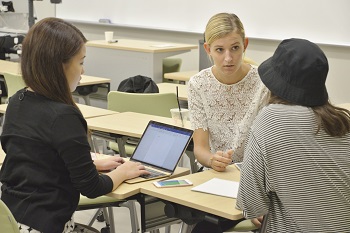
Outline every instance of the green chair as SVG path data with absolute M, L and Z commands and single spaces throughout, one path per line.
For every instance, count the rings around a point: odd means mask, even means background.
M 20 233 L 17 223 L 11 212 L 6 205 L 1 199 L 0 201 L 0 232 L 13 233 Z
M 244 220 L 239 223 L 230 229 L 225 232 L 248 232 L 253 231 L 259 229 L 250 221 L 252 220 L 246 219 L 248 220 Z
M 170 109 L 178 107 L 175 93 L 131 93 L 115 91 L 109 91 L 107 98 L 107 109 L 119 112 L 134 112 L 147 114 L 166 117 L 171 117 Z M 136 146 L 138 140 L 129 138 L 125 146 L 126 154 L 131 156 Z M 109 148 L 117 152 L 119 152 L 118 144 L 113 142 L 109 142 Z
M 174 82 L 174 81 L 167 79 L 164 78 L 164 74 L 166 73 L 179 72 L 181 67 L 182 61 L 182 59 L 180 58 L 164 58 L 163 61 L 163 73 L 162 78 L 163 76 L 163 82 Z
M 77 211 L 93 209 L 98 209 L 87 225 L 90 228 L 96 220 L 100 212 L 103 211 L 103 216 L 106 223 L 106 227 L 102 228 L 101 232 L 116 233 L 114 221 L 113 207 L 126 207 L 129 209 L 130 213 L 131 225 L 132 233 L 139 233 L 139 227 L 136 209 L 135 204 L 135 200 L 128 200 L 130 201 L 116 199 L 116 198 L 106 196 L 102 196 L 92 199 L 82 195 L 80 195 L 80 199 L 78 204 Z
M 8 95 L 7 102 L 9 98 L 19 90 L 25 87 L 26 86 L 21 75 L 19 74 L 9 73 L 5 73 L 3 74 L 5 81 Z

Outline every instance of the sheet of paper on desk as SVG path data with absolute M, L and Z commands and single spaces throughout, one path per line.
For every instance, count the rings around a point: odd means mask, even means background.
M 222 196 L 233 198 L 237 198 L 238 190 L 239 186 L 239 182 L 231 181 L 222 179 L 214 178 L 206 182 L 191 189 L 192 191 L 196 191 L 201 192 L 212 194 Z

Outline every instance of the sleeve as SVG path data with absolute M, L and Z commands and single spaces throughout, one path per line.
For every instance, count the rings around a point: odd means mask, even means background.
M 201 96 L 201 90 L 199 90 L 196 86 L 197 83 L 191 78 L 188 85 L 188 103 L 190 114 L 190 120 L 192 129 L 197 130 L 195 129 L 201 128 L 205 130 L 208 128 L 208 124 L 207 117 L 204 105 L 205 101 Z
M 252 132 L 250 132 L 246 146 L 245 150 L 245 154 L 241 171 L 240 185 L 237 200 L 236 208 L 243 210 L 243 214 L 245 218 L 250 219 L 261 216 L 267 214 L 270 204 L 270 200 L 266 189 L 268 178 L 268 173 L 266 172 L 266 168 L 264 159 L 263 154 Z
M 100 175 L 96 169 L 95 165 L 93 163 L 90 152 L 90 147 L 87 138 L 87 130 L 86 121 L 81 117 L 75 114 L 60 115 L 55 121 L 52 128 L 53 140 L 53 145 L 64 162 L 68 171 L 74 187 L 82 194 L 90 198 L 94 198 L 111 192 L 113 188 L 113 182 L 110 177 L 104 175 Z

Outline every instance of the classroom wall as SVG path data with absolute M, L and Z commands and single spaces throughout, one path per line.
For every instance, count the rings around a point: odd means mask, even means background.
M 194 44 L 198 44 L 198 40 L 203 38 L 201 33 L 191 33 L 162 30 L 157 30 L 105 25 L 92 24 L 81 22 L 73 22 L 84 34 L 89 40 L 104 39 L 104 31 L 114 31 L 115 38 L 130 38 L 144 40 L 150 40 L 170 42 L 174 42 Z M 339 103 L 350 102 L 350 46 L 319 45 L 328 57 L 330 68 L 327 84 L 328 91 L 331 101 L 336 104 Z M 251 38 L 245 55 L 260 63 L 272 55 L 280 41 L 278 40 L 261 39 Z M 199 50 L 193 50 L 187 53 L 176 56 L 182 58 L 183 62 L 181 70 L 194 70 L 199 68 Z M 45 1 L 36 2 L 36 12 L 39 20 L 43 17 L 51 16 L 55 6 L 54 4 L 46 4 Z M 87 54 L 87 56 L 93 56 L 93 54 Z

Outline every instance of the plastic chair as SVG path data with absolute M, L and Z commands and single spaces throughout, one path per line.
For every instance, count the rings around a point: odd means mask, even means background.
M 259 229 L 250 221 L 252 220 L 246 219 L 248 220 L 244 220 L 240 222 L 236 225 L 225 232 L 248 232 L 253 231 Z
M 0 232 L 13 233 L 20 233 L 17 223 L 11 212 L 2 200 L 0 200 Z
M 97 197 L 92 199 L 82 195 L 80 195 L 80 199 L 78 204 L 77 211 L 92 209 L 98 209 L 87 225 L 90 228 L 96 220 L 100 212 L 103 211 L 103 216 L 107 226 L 101 229 L 101 233 L 116 233 L 115 229 L 113 209 L 112 207 L 126 207 L 129 209 L 130 213 L 131 225 L 132 233 L 136 233 L 139 231 L 139 227 L 138 222 L 136 210 L 134 203 L 136 201 L 132 200 L 127 201 L 125 200 L 120 200 L 112 197 L 104 196 Z
M 159 116 L 167 117 L 171 117 L 170 109 L 178 107 L 175 93 L 130 93 L 115 91 L 110 91 L 107 97 L 107 109 L 119 112 L 128 112 L 126 111 L 148 114 Z M 125 148 L 127 155 L 131 155 L 136 147 L 137 141 L 128 138 Z M 109 145 L 110 149 L 119 152 L 118 144 L 110 141 Z M 133 140 L 135 143 L 131 144 Z
M 164 76 L 165 73 L 179 72 L 181 67 L 182 61 L 182 59 L 180 58 L 164 58 L 163 61 L 163 73 L 162 78 L 163 76 L 163 82 L 169 82 L 169 79 L 165 79 Z M 174 82 L 172 81 L 170 80 L 170 82 Z
M 8 73 L 3 73 L 6 85 L 8 96 L 7 100 L 19 90 L 25 87 L 26 86 L 20 74 Z

